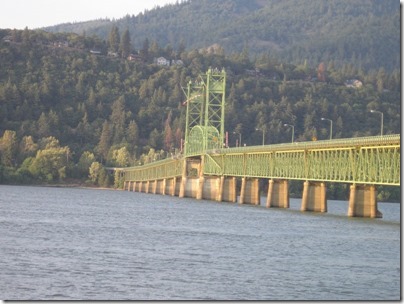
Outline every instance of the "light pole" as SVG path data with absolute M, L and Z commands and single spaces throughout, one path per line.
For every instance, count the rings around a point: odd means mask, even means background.
M 371 113 L 377 113 L 381 115 L 381 137 L 383 134 L 383 122 L 384 116 L 383 112 L 375 110 L 370 110 Z
M 241 147 L 241 133 L 234 131 L 233 134 L 238 134 L 239 136 L 239 145 L 237 146 Z
M 265 145 L 265 129 L 264 128 L 262 129 L 256 128 L 256 131 L 262 131 L 263 135 L 262 136 L 262 145 Z
M 294 141 L 294 125 L 286 124 L 285 122 L 284 126 L 287 127 L 291 127 L 292 129 L 292 144 Z
M 333 125 L 333 121 L 330 119 L 325 118 L 321 118 L 321 120 L 325 121 L 325 120 L 330 122 L 330 141 L 332 138 L 332 131 L 333 127 L 332 129 Z

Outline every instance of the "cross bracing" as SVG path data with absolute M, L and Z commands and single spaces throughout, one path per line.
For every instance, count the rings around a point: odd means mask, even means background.
M 400 186 L 400 135 L 381 136 L 347 139 L 339 139 L 328 141 L 308 142 L 239 148 L 215 149 L 206 152 L 203 158 L 204 175 L 266 178 L 300 180 L 306 180 L 336 182 L 366 184 Z M 142 181 L 176 177 L 181 177 L 184 163 L 183 159 L 168 159 L 143 166 L 123 169 L 126 181 Z
M 205 158 L 204 175 L 217 175 L 298 180 L 307 180 L 352 183 L 388 185 L 400 186 L 400 135 L 381 136 L 314 142 L 307 142 L 253 147 L 224 149 L 207 152 L 209 156 Z

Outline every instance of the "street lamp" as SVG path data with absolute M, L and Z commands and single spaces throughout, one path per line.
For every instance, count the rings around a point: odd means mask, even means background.
M 239 147 L 241 147 L 241 133 L 234 131 L 233 134 L 238 134 L 239 136 Z
M 294 125 L 286 124 L 285 122 L 284 126 L 287 127 L 291 127 L 292 129 L 292 144 L 294 141 Z
M 332 131 L 333 127 L 332 129 L 333 123 L 334 122 L 330 119 L 325 118 L 321 118 L 321 120 L 325 121 L 325 120 L 330 122 L 330 141 L 332 138 Z
M 376 113 L 381 114 L 381 136 L 383 135 L 383 121 L 384 117 L 382 116 L 384 116 L 383 112 L 375 110 L 370 110 L 371 113 Z
M 262 129 L 257 128 L 254 130 L 258 131 L 262 131 L 263 132 L 262 139 L 262 145 L 265 145 L 265 129 L 264 128 Z

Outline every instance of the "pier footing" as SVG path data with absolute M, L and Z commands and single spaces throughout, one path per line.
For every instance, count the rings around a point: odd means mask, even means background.
M 301 211 L 327 212 L 326 188 L 325 183 L 321 182 L 313 182 L 306 181 L 304 184 L 302 199 Z
M 348 217 L 361 217 L 378 218 L 382 218 L 382 214 L 377 208 L 377 193 L 375 185 L 356 185 L 354 184 L 350 186 L 350 193 L 349 202 Z

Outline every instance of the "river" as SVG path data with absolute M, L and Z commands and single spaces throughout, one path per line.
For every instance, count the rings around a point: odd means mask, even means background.
M 400 235 L 401 228 L 400 203 L 378 203 L 384 217 L 380 219 L 347 218 L 348 201 L 328 201 L 328 213 L 299 212 L 301 199 L 291 199 L 289 209 L 279 209 L 176 197 L 109 190 L 46 187 L 0 186 L 0 299 L 7 300 L 285 300 L 401 300 Z

